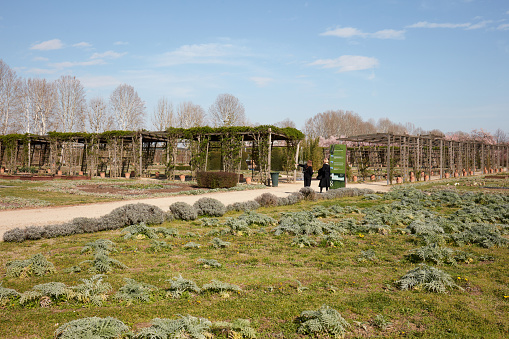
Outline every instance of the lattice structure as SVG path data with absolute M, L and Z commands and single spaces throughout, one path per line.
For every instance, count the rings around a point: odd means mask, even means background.
M 285 129 L 278 129 L 271 126 L 263 126 L 258 128 L 233 128 L 215 129 L 211 128 L 195 129 L 174 129 L 156 132 L 140 131 L 136 132 L 122 131 L 111 131 L 99 134 L 75 133 L 55 133 L 44 136 L 32 135 L 14 135 L 0 136 L 0 166 L 2 170 L 12 174 L 22 168 L 30 167 L 54 174 L 60 171 L 65 175 L 85 174 L 89 176 L 98 176 L 102 173 L 111 177 L 119 177 L 132 172 L 142 176 L 147 175 L 149 166 L 156 162 L 166 164 L 167 172 L 172 178 L 175 164 L 182 163 L 187 164 L 194 170 L 203 170 L 207 168 L 209 149 L 216 148 L 220 150 L 223 170 L 234 171 L 239 170 L 243 150 L 249 146 L 257 155 L 256 160 L 260 182 L 266 182 L 271 169 L 271 147 L 289 146 L 297 155 L 303 134 L 293 128 L 293 137 L 288 136 Z
M 464 176 L 482 173 L 489 173 L 498 172 L 509 167 L 509 144 L 503 144 L 492 145 L 479 141 L 453 141 L 438 135 L 400 135 L 389 133 L 374 134 L 353 136 L 338 139 L 348 144 L 348 162 L 353 174 L 363 177 L 369 177 L 373 180 L 386 179 L 388 183 L 392 183 L 394 179 L 401 182 L 406 182 L 418 180 L 428 180 L 430 176 L 435 175 L 444 178 L 456 176 Z

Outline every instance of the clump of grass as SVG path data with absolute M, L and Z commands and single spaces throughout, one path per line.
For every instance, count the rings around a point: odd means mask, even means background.
M 215 248 L 225 248 L 230 246 L 231 244 L 230 242 L 224 241 L 219 238 L 213 238 L 210 242 L 211 246 Z
M 194 249 L 201 248 L 201 245 L 197 243 L 193 242 L 189 242 L 187 243 L 182 247 L 185 249 Z
M 221 297 L 226 298 L 230 296 L 229 292 L 240 292 L 241 288 L 240 287 L 236 285 L 223 282 L 216 280 L 212 280 L 212 282 L 204 285 L 202 287 L 202 292 L 214 292 L 219 293 Z
M 197 260 L 197 262 L 198 264 L 205 268 L 219 268 L 222 266 L 217 260 L 213 259 L 205 259 L 201 258 Z
M 151 240 L 150 245 L 151 246 L 147 247 L 146 251 L 150 253 L 156 253 L 166 251 L 168 251 L 172 249 L 172 245 L 164 241 L 155 240 Z

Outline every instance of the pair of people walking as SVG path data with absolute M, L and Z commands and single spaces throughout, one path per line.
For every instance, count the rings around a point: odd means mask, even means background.
M 327 192 L 330 185 L 330 167 L 328 163 L 329 162 L 326 157 L 323 161 L 323 167 L 318 170 L 318 174 L 317 178 L 319 182 L 320 193 L 322 193 L 323 188 L 325 188 Z M 306 164 L 297 164 L 298 166 L 303 168 L 304 178 L 304 187 L 311 187 L 311 181 L 313 174 L 312 161 L 308 160 Z

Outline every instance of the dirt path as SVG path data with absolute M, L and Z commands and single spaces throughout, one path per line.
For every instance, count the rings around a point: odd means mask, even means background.
M 3 235 L 7 230 L 18 227 L 37 226 L 67 222 L 77 217 L 100 217 L 107 214 L 117 207 L 132 203 L 145 203 L 157 206 L 166 211 L 172 203 L 180 201 L 192 204 L 199 199 L 203 197 L 210 197 L 218 200 L 227 205 L 236 202 L 241 202 L 251 200 L 266 192 L 271 193 L 279 197 L 284 197 L 294 192 L 299 191 L 302 186 L 302 182 L 295 183 L 280 183 L 278 187 L 269 187 L 262 189 L 242 191 L 209 193 L 200 195 L 187 195 L 147 199 L 126 200 L 93 204 L 58 207 L 49 207 L 33 209 L 26 209 L 8 210 L 0 211 L 0 241 L 3 241 Z M 370 188 L 377 192 L 386 192 L 391 188 L 384 183 L 380 182 L 374 183 L 348 185 L 349 187 L 364 188 Z M 317 182 L 312 182 L 312 187 L 316 189 Z

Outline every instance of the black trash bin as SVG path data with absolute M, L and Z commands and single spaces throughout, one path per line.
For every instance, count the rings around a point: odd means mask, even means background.
M 271 177 L 272 187 L 278 187 L 278 184 L 279 172 L 272 172 L 270 173 Z

